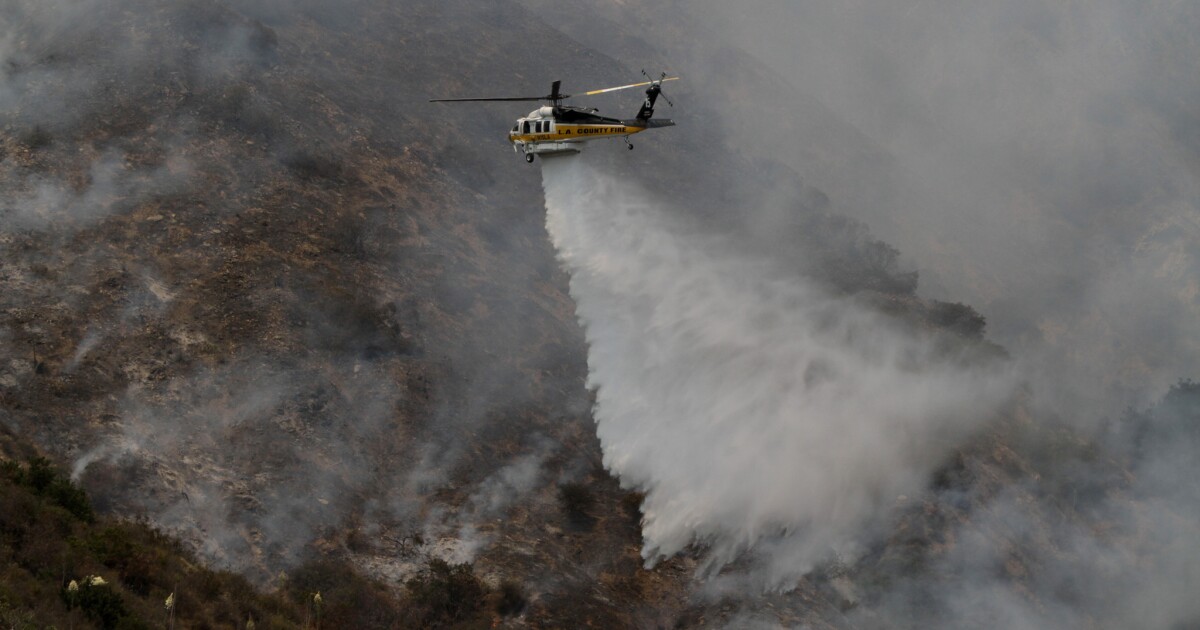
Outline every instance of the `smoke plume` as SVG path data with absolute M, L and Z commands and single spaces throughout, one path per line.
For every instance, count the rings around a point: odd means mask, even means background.
M 826 106 L 888 157 L 864 168 L 834 170 L 816 183 L 849 213 L 869 222 L 875 234 L 901 249 L 921 271 L 924 294 L 965 300 L 990 318 L 992 338 L 1026 358 L 1029 372 L 1038 371 L 1042 398 L 1058 411 L 1069 409 L 1094 418 L 1128 406 L 1146 406 L 1199 363 L 1196 276 L 1198 119 L 1194 105 L 1200 87 L 1192 67 L 1200 48 L 1195 35 L 1200 13 L 1193 3 L 1107 1 L 1083 4 L 1022 0 L 1002 4 L 935 0 L 901 5 L 870 0 L 835 3 L 803 3 L 763 0 L 752 11 L 713 2 L 693 10 L 732 46 L 763 58 L 794 91 Z M 832 155 L 846 148 L 769 125 L 757 134 L 746 124 L 745 141 L 792 165 L 806 176 L 815 176 L 817 160 L 800 156 L 801 149 Z M 812 106 L 800 118 L 816 119 Z
M 589 343 L 589 385 L 596 389 L 595 417 L 607 467 L 627 485 L 644 490 L 644 556 L 649 564 L 695 543 L 707 548 L 705 569 L 716 571 L 749 550 L 769 548 L 770 559 L 762 576 L 776 586 L 805 572 L 832 552 L 853 554 L 856 540 L 898 496 L 917 488 L 954 445 L 978 427 L 1010 390 L 1002 368 L 971 365 L 849 298 L 831 296 L 766 259 L 735 251 L 717 238 L 670 219 L 651 196 L 589 168 L 585 158 L 553 158 L 543 163 L 548 231 L 571 278 L 570 289 Z

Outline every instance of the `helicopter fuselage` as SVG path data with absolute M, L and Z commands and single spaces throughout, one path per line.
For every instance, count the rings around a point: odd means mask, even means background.
M 519 119 L 509 133 L 509 139 L 516 151 L 529 155 L 547 155 L 565 153 L 576 153 L 582 150 L 581 144 L 594 139 L 621 136 L 627 136 L 653 128 L 674 125 L 670 120 L 646 120 L 636 119 L 624 120 L 599 116 L 594 109 L 565 106 L 556 107 L 544 106 Z
M 527 162 L 532 163 L 537 155 L 577 153 L 581 151 L 583 143 L 594 139 L 620 136 L 625 138 L 628 148 L 632 149 L 627 136 L 649 129 L 674 126 L 673 120 L 653 119 L 655 102 L 662 93 L 661 83 L 679 79 L 662 73 L 661 78 L 653 79 L 642 70 L 648 81 L 587 92 L 584 95 L 594 95 L 648 85 L 643 103 L 633 119 L 619 119 L 600 116 L 597 109 L 563 105 L 563 101 L 571 96 L 560 92 L 561 81 L 553 81 L 549 95 L 537 96 L 431 99 L 431 102 L 545 101 L 550 104 L 539 108 L 518 120 L 508 135 L 515 151 L 523 153 Z

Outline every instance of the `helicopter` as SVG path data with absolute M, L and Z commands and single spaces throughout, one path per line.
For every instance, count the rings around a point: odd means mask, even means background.
M 662 83 L 680 79 L 663 74 L 655 80 L 643 70 L 648 81 L 627 85 L 590 91 L 582 95 L 588 96 L 632 88 L 647 86 L 643 103 L 633 119 L 619 119 L 600 116 L 597 109 L 566 105 L 562 102 L 571 96 L 560 92 L 561 81 L 553 81 L 550 94 L 535 97 L 430 99 L 433 102 L 544 101 L 549 104 L 532 111 L 526 116 L 517 120 L 508 136 L 515 152 L 523 153 L 526 161 L 532 164 L 536 155 L 547 156 L 580 153 L 585 142 L 601 138 L 623 137 L 629 149 L 634 149 L 627 136 L 650 129 L 674 126 L 674 121 L 667 119 L 652 119 L 655 104 L 660 95 L 673 108 L 673 104 L 662 92 Z

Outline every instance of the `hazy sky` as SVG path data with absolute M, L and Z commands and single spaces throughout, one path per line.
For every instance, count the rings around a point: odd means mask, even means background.
M 1200 211 L 1200 116 L 1193 105 L 1200 93 L 1194 62 L 1200 53 L 1200 10 L 1192 3 L 1107 1 L 1082 3 L 1027 0 L 1003 3 L 926 1 L 900 4 L 865 0 L 831 3 L 764 0 L 749 7 L 710 2 L 699 12 L 727 41 L 756 55 L 803 93 L 822 102 L 894 158 L 876 169 L 845 169 L 819 183 L 834 191 L 836 209 L 867 220 L 875 233 L 894 244 L 922 271 L 923 294 L 969 302 L 988 316 L 993 336 L 1056 373 L 1073 372 L 1077 388 L 1107 390 L 1106 404 L 1142 403 L 1162 393 L 1169 383 L 1200 371 Z M 813 171 L 792 160 L 801 174 Z

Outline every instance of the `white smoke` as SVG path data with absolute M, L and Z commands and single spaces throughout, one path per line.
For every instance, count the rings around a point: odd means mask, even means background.
M 834 297 L 757 255 L 736 252 L 718 237 L 693 231 L 666 215 L 648 193 L 595 171 L 582 157 L 546 159 L 543 166 L 548 231 L 571 278 L 570 289 L 589 344 L 589 386 L 597 389 L 595 414 L 606 465 L 623 483 L 644 490 L 644 557 L 650 564 L 694 544 L 707 548 L 705 572 L 714 572 L 749 550 L 765 559 L 760 575 L 772 586 L 783 586 L 835 551 L 852 554 L 856 538 L 901 495 L 918 489 L 955 444 L 976 429 L 1008 392 L 1010 380 L 997 368 L 968 368 L 935 352 L 933 344 L 848 297 Z

